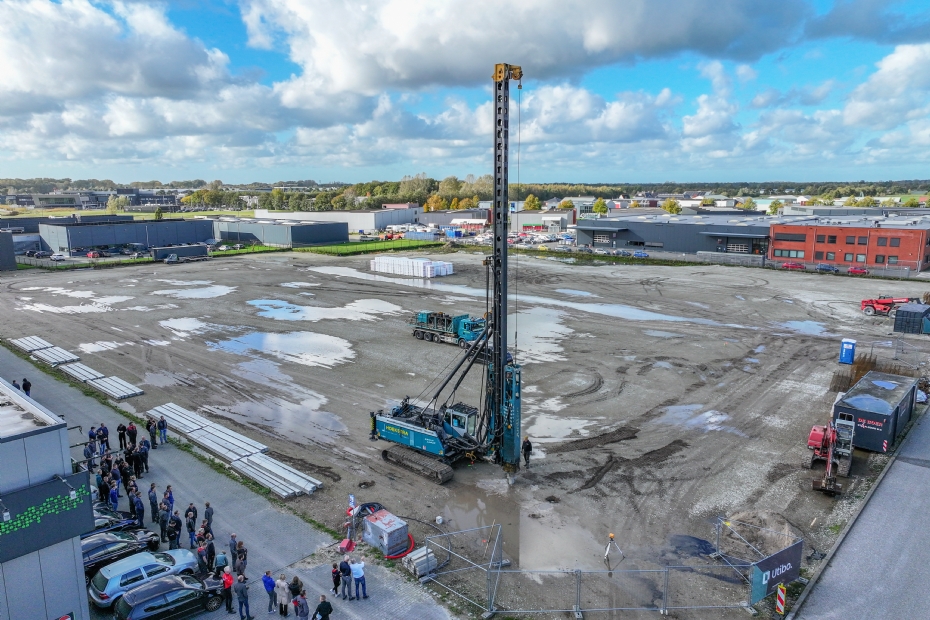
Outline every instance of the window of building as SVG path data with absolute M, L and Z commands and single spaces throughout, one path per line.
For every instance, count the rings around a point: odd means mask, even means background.
M 877 241 L 877 245 L 880 246 L 886 246 L 888 241 L 888 238 L 884 237 L 879 237 Z
M 820 251 L 816 251 L 814 256 L 815 260 L 823 260 L 824 256 L 824 252 Z
M 791 258 L 804 258 L 805 252 L 802 250 L 783 250 L 776 249 L 774 252 L 774 256 L 778 257 Z
M 856 262 L 858 262 L 862 263 L 866 262 L 866 255 L 864 254 L 857 254 L 856 257 Z
M 924 257 L 924 261 L 925 263 L 930 262 L 930 255 L 925 255 Z
M 826 238 L 825 235 L 817 235 L 816 238 L 816 242 L 819 243 L 824 243 Z
M 851 253 L 845 253 L 844 257 L 844 261 L 847 262 L 852 262 L 853 258 L 853 254 Z
M 606 244 L 610 242 L 609 236 L 605 234 L 595 234 L 593 238 L 594 243 Z
M 885 261 L 885 255 L 876 255 L 875 258 L 875 263 L 878 264 L 883 264 Z
M 858 239 L 858 245 L 867 245 L 867 241 L 868 237 L 864 236 L 859 236 Z
M 901 239 L 899 238 L 891 238 L 890 241 L 890 246 L 893 247 L 900 247 L 900 243 Z
M 836 244 L 837 242 L 837 236 L 835 235 L 829 235 L 827 238 L 827 243 L 832 244 Z
M 806 241 L 806 234 L 792 233 L 785 233 L 779 232 L 775 234 L 775 240 L 784 241 L 793 241 L 802 242 Z
M 853 236 L 847 236 L 846 239 L 846 244 L 855 244 L 855 237 Z
M 831 252 L 827 252 L 826 255 L 826 260 L 831 261 L 835 260 L 835 253 Z
M 898 260 L 898 256 L 888 256 L 887 264 L 897 264 Z

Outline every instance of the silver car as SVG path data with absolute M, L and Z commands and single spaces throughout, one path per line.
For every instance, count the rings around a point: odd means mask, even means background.
M 136 554 L 102 568 L 91 580 L 88 590 L 89 597 L 95 605 L 102 608 L 109 608 L 128 590 L 163 575 L 180 574 L 193 575 L 198 569 L 197 557 L 190 551 L 183 548 L 164 552 L 150 553 L 144 552 Z

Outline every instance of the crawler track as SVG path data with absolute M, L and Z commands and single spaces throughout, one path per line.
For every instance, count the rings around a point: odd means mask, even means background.
M 394 445 L 382 451 L 382 458 L 388 462 L 413 471 L 440 484 L 444 483 L 452 479 L 454 471 L 450 466 L 438 460 L 402 446 Z

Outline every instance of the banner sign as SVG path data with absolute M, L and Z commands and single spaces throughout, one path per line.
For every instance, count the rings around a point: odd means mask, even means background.
M 799 579 L 803 548 L 803 539 L 794 544 L 752 565 L 751 580 L 751 588 L 750 605 L 753 605 L 775 592 L 780 584 L 786 584 Z

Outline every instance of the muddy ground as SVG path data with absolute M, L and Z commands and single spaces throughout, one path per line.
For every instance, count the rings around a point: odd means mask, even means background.
M 443 515 L 448 530 L 502 523 L 504 550 L 516 568 L 602 570 L 607 532 L 615 532 L 627 569 L 704 563 L 716 515 L 757 516 L 768 525 L 795 528 L 816 549 L 826 551 L 877 470 L 874 457 L 857 452 L 848 500 L 838 502 L 810 490 L 811 472 L 802 468 L 810 425 L 826 421 L 834 395 L 828 391 L 843 336 L 884 357 L 892 357 L 889 320 L 861 315 L 858 300 L 878 293 L 917 296 L 929 287 L 917 282 L 879 282 L 834 276 L 703 265 L 679 267 L 568 264 L 524 257 L 512 263 L 511 291 L 518 291 L 519 305 L 511 310 L 512 350 L 523 367 L 523 429 L 536 446 L 529 470 L 522 470 L 511 488 L 495 465 L 459 463 L 454 480 L 441 487 L 381 461 L 382 443 L 369 441 L 369 411 L 389 407 L 404 396 L 424 395 L 461 352 L 456 347 L 414 340 L 406 323 L 409 314 L 422 308 L 480 315 L 485 309 L 482 257 L 462 251 L 441 256 L 454 263 L 457 274 L 430 282 L 369 273 L 367 257 L 339 258 L 293 253 L 226 258 L 200 264 L 62 272 L 21 271 L 3 279 L 0 307 L 3 338 L 35 335 L 80 354 L 85 365 L 144 387 L 145 394 L 119 404 L 136 414 L 170 401 L 223 422 L 271 446 L 273 455 L 325 481 L 324 490 L 292 502 L 295 508 L 334 528 L 341 524 L 348 492 L 362 501 L 380 501 L 395 513 L 429 521 Z M 738 583 L 720 575 L 699 585 L 702 600 L 731 604 L 741 599 Z M 501 588 L 521 588 L 523 605 L 559 605 L 565 593 L 538 578 L 538 593 L 504 581 Z M 477 404 L 478 378 L 467 379 L 458 399 Z M 630 596 L 654 604 L 657 587 L 642 584 Z M 679 617 L 744 617 L 745 611 L 717 611 L 709 616 L 677 611 Z M 676 592 L 679 604 L 694 593 L 683 585 Z M 433 531 L 414 523 L 417 538 Z

